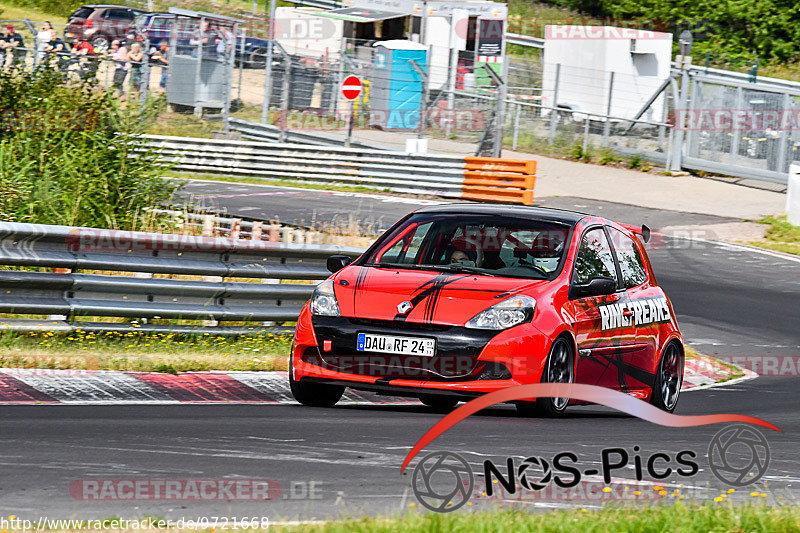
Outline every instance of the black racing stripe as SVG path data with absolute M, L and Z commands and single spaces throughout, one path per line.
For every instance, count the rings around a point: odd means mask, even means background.
M 356 310 L 356 303 L 357 297 L 359 290 L 363 290 L 366 280 L 369 269 L 364 267 L 359 267 L 359 271 L 353 289 L 353 309 Z
M 440 293 L 445 286 L 458 280 L 470 277 L 470 275 L 460 275 L 452 273 L 439 273 L 433 278 L 427 281 L 416 289 L 410 301 L 412 305 L 412 309 L 424 300 L 426 300 L 423 320 L 429 323 L 433 322 L 433 317 Z M 395 315 L 394 320 L 400 322 L 404 322 L 410 311 L 404 315 L 399 313 Z

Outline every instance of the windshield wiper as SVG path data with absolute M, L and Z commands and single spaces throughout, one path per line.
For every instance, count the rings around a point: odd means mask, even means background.
M 498 278 L 499 274 L 493 273 L 481 268 L 464 265 L 462 265 L 455 263 L 457 264 L 441 265 L 432 266 L 433 269 L 446 271 L 451 272 L 455 272 L 470 273 L 484 275 Z
M 378 263 L 365 263 L 364 266 L 369 267 L 387 268 L 394 269 L 407 269 L 428 270 L 435 269 L 432 267 L 424 265 L 420 265 L 409 263 L 398 263 L 380 262 Z

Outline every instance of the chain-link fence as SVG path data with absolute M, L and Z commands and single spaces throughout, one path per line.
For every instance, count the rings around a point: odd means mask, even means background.
M 800 160 L 800 88 L 758 81 L 749 82 L 695 70 L 686 75 L 684 99 L 679 96 L 680 73 L 666 80 L 653 76 L 637 76 L 543 62 L 535 57 L 507 57 L 506 105 L 497 105 L 501 92 L 487 69 L 501 74 L 500 64 L 479 63 L 472 52 L 453 52 L 445 47 L 425 47 L 411 43 L 395 50 L 380 42 L 352 39 L 327 42 L 276 40 L 268 83 L 266 70 L 267 42 L 255 21 L 251 28 L 245 23 L 235 41 L 235 69 L 229 79 L 235 108 L 248 108 L 247 119 L 267 121 L 284 129 L 344 135 L 352 104 L 342 97 L 340 87 L 346 76 L 357 75 L 363 82 L 362 94 L 352 103 L 354 129 L 377 129 L 411 137 L 422 135 L 472 143 L 478 153 L 492 137 L 496 116 L 503 107 L 504 143 L 514 149 L 587 158 L 604 150 L 622 156 L 635 156 L 672 168 L 681 167 L 785 183 L 789 165 Z M 124 60 L 112 50 L 83 52 L 64 42 L 65 25 L 17 20 L 0 22 L 0 30 L 11 24 L 20 37 L 16 46 L 3 49 L 4 69 L 16 65 L 31 69 L 44 62 L 54 63 L 69 77 L 95 77 L 102 86 L 139 99 L 165 88 L 167 68 L 158 59 L 160 42 L 122 42 L 128 54 Z M 142 58 L 130 57 L 131 48 L 141 46 Z
M 785 182 L 790 164 L 800 161 L 800 90 L 780 89 L 758 84 L 742 83 L 700 75 L 692 78 L 691 85 L 691 94 L 685 113 L 683 127 L 686 131 L 686 157 L 683 161 L 687 166 L 724 173 L 748 174 L 774 181 Z
M 114 41 L 108 49 L 97 52 L 90 43 L 81 44 L 65 40 L 66 25 L 25 20 L 2 20 L 0 24 L 0 42 L 17 42 L 15 46 L 7 46 L 0 51 L 0 66 L 5 69 L 33 70 L 42 65 L 51 65 L 62 72 L 66 83 L 72 79 L 95 79 L 103 88 L 116 90 L 119 95 L 130 95 L 134 98 L 145 98 L 149 92 L 159 90 L 162 68 L 151 64 L 150 57 L 155 50 L 147 41 Z M 13 33 L 19 35 L 19 39 L 12 39 L 8 26 L 13 26 Z

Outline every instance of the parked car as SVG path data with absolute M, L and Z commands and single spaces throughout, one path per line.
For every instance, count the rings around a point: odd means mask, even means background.
M 82 5 L 69 17 L 64 35 L 67 41 L 88 40 L 92 45 L 95 51 L 101 52 L 107 49 L 112 41 L 116 39 L 124 39 L 132 26 L 134 19 L 146 11 L 127 6 L 98 4 Z
M 672 305 L 655 279 L 644 245 L 650 234 L 649 228 L 619 224 L 603 218 L 565 211 L 529 207 L 453 204 L 419 209 L 393 225 L 354 263 L 346 256 L 332 256 L 327 263 L 333 275 L 318 285 L 299 315 L 291 353 L 289 381 L 294 399 L 308 406 L 333 406 L 346 388 L 419 398 L 426 405 L 446 411 L 461 401 L 514 385 L 536 383 L 582 383 L 617 389 L 672 413 L 678 401 L 684 371 L 684 346 Z M 519 412 L 561 416 L 571 402 L 568 398 L 539 398 L 515 403 Z
M 175 15 L 168 13 L 143 13 L 136 18 L 133 25 L 140 40 L 147 38 L 152 46 L 156 46 L 160 40 L 170 40 L 171 33 L 174 23 Z M 246 36 L 244 44 L 244 50 L 241 49 L 241 41 L 237 38 L 235 49 L 236 63 L 242 62 L 244 66 L 252 68 L 265 68 L 268 39 Z M 191 32 L 185 32 L 185 35 L 177 35 L 179 42 L 187 45 L 191 37 Z

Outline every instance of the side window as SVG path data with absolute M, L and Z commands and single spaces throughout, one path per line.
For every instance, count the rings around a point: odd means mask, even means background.
M 421 246 L 433 223 L 430 222 L 419 226 L 409 235 L 397 242 L 382 254 L 379 260 L 380 262 L 395 263 L 405 263 L 407 264 L 419 262 L 417 256 Z
M 627 288 L 635 287 L 645 282 L 647 277 L 643 262 L 638 249 L 633 240 L 621 232 L 613 228 L 609 228 L 610 234 L 619 263 L 624 285 Z
M 589 281 L 592 277 L 601 276 L 608 277 L 617 280 L 616 268 L 608 241 L 602 228 L 596 228 L 586 232 L 582 238 L 579 250 L 576 258 L 575 273 L 575 281 L 578 283 L 584 283 Z

